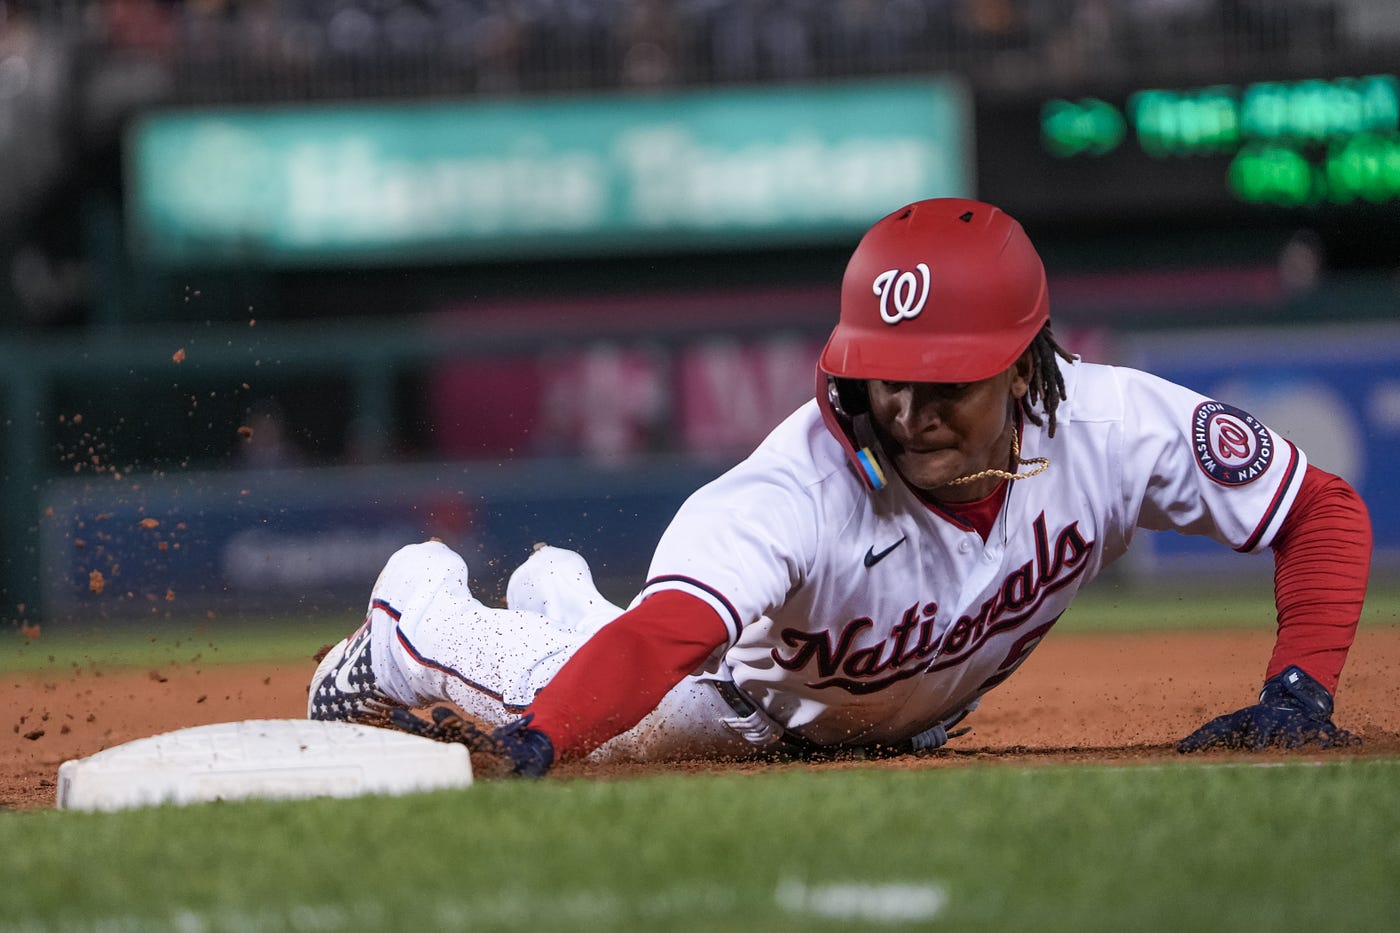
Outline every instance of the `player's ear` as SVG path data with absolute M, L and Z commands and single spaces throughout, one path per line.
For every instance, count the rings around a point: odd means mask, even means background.
M 1028 348 L 1012 365 L 1009 371 L 1011 376 L 1010 391 L 1013 398 L 1018 399 L 1025 397 L 1029 390 L 1031 380 L 1034 374 L 1034 357 L 1032 351 Z

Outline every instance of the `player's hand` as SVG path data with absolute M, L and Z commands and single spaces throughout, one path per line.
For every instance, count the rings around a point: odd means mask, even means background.
M 554 750 L 549 738 L 542 732 L 529 727 L 531 716 L 526 716 L 492 731 L 484 730 L 449 707 L 439 706 L 431 710 L 432 722 L 428 721 L 406 710 L 396 708 L 391 715 L 391 725 L 403 731 L 442 742 L 464 744 L 472 753 L 492 756 L 505 761 L 513 774 L 534 778 L 543 777 L 553 764 Z
M 1333 698 L 1323 686 L 1298 667 L 1291 666 L 1265 683 L 1257 704 L 1220 716 L 1204 725 L 1178 743 L 1177 751 L 1187 753 L 1212 748 L 1259 750 L 1272 746 L 1296 748 L 1312 744 L 1327 748 L 1361 744 L 1361 739 L 1332 723 Z

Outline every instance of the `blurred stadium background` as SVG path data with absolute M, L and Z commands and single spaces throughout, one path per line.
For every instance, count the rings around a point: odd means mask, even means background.
M 5 426 L 0 497 L 0 615 L 13 622 L 355 611 L 393 548 L 435 534 L 464 551 L 488 600 L 536 539 L 580 548 L 620 598 L 640 580 L 653 540 L 687 491 L 735 461 L 812 391 L 814 354 L 836 317 L 839 276 L 855 239 L 874 219 L 916 197 L 963 194 L 997 202 L 1023 221 L 1048 262 L 1056 329 L 1088 359 L 1138 364 L 1251 409 L 1357 485 L 1372 505 L 1380 567 L 1400 564 L 1400 320 L 1400 6 L 1389 0 L 217 0 L 0 0 L 0 395 Z M 1216 545 L 1145 538 L 1122 580 L 1199 580 L 1205 571 L 1268 575 L 1270 562 L 1223 559 Z

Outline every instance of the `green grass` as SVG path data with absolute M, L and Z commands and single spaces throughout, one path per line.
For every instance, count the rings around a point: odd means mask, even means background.
M 124 622 L 89 626 L 40 627 L 38 637 L 31 639 L 18 629 L 0 633 L 0 672 L 45 670 L 97 666 L 107 670 L 125 667 L 148 667 L 197 661 L 203 664 L 286 661 L 309 658 L 319 646 L 337 641 L 352 632 L 361 619 L 348 615 L 249 620 L 162 620 L 151 622 Z
M 892 929 L 1085 931 L 1314 929 L 1371 931 L 1392 928 L 1400 903 L 1400 761 L 1350 760 L 1324 764 L 1236 765 L 1193 760 L 1152 767 L 792 770 L 752 775 L 670 776 L 624 781 L 483 782 L 463 792 L 340 801 L 216 804 L 101 815 L 52 811 L 15 813 L 0 818 L 0 933 L 25 930 L 668 930 L 811 930 Z
M 1197 586 L 1155 587 L 1126 587 L 1107 581 L 1096 581 L 1079 597 L 1057 625 L 1057 631 L 1112 631 L 1250 628 L 1259 627 L 1272 631 L 1276 623 L 1272 591 L 1267 582 L 1230 587 L 1217 583 Z M 1400 625 L 1400 586 L 1390 581 L 1378 581 L 1370 586 L 1361 619 L 1361 625 Z

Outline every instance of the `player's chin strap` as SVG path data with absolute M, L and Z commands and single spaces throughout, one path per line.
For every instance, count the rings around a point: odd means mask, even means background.
M 852 459 L 864 471 L 866 481 L 872 490 L 883 489 L 887 484 L 887 480 L 875 452 L 879 447 L 870 424 L 870 415 L 862 414 L 854 418 L 852 424 L 852 435 L 861 446 L 853 452 Z
M 816 370 L 816 401 L 826 427 L 841 447 L 866 487 L 874 492 L 886 488 L 887 480 L 876 453 L 878 446 L 869 425 L 869 416 L 867 412 L 848 410 L 842 401 L 837 380 L 829 376 L 818 366 Z

